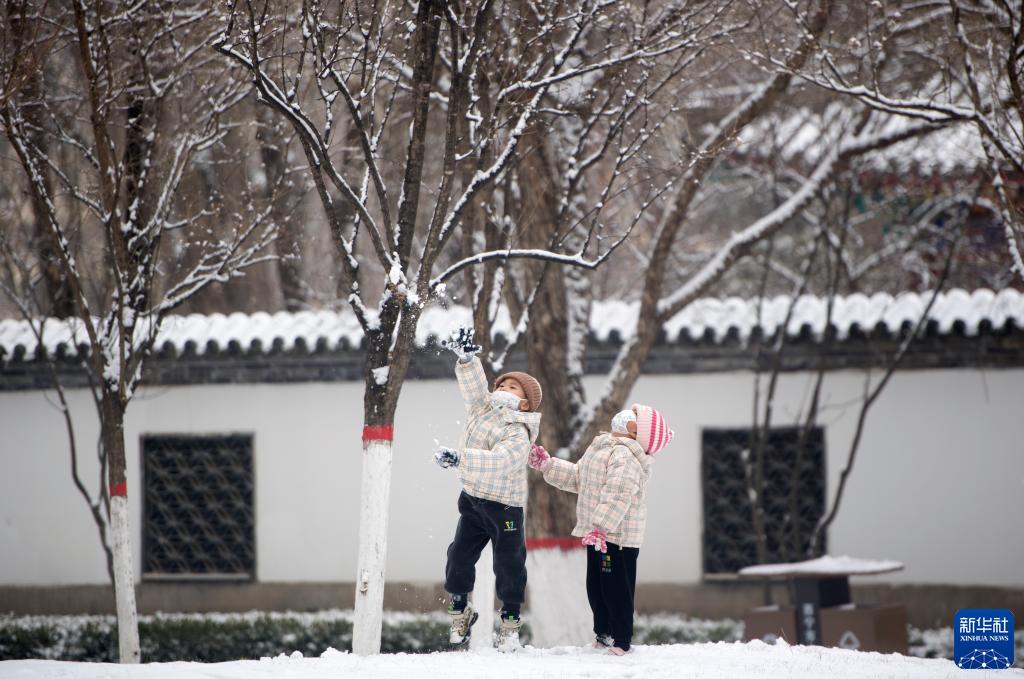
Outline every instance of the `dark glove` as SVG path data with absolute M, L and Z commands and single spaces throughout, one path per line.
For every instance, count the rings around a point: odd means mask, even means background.
M 461 361 L 465 362 L 469 360 L 482 348 L 473 342 L 474 328 L 462 326 L 456 329 L 445 339 L 441 341 L 442 346 L 448 349 L 457 355 Z
M 435 451 L 434 456 L 436 462 L 441 468 L 458 467 L 460 459 L 460 456 L 457 450 L 445 446 L 441 446 Z

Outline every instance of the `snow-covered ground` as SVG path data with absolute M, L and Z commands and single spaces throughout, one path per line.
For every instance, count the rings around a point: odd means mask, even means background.
M 873 679 L 964 678 L 963 671 L 949 661 L 815 647 L 770 645 L 755 641 L 747 643 L 716 643 L 635 647 L 632 653 L 620 659 L 585 647 L 563 647 L 541 650 L 529 648 L 515 654 L 499 654 L 494 651 L 416 655 L 401 654 L 360 657 L 330 649 L 317 658 L 304 658 L 297 652 L 290 656 L 204 665 L 184 662 L 135 666 L 32 660 L 0 662 L 0 677 L 7 679 L 128 679 L 267 679 L 344 678 L 403 679 L 414 677 L 462 677 L 478 679 L 489 677 L 557 678 L 660 679 L 664 678 L 745 679 L 749 677 L 800 679 Z M 974 679 L 986 677 L 1024 678 L 1024 669 L 994 671 L 974 670 L 968 676 Z

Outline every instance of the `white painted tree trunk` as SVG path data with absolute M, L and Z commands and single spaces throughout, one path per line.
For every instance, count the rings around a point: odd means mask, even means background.
M 473 633 L 470 639 L 470 649 L 475 651 L 492 649 L 494 645 L 495 613 L 495 594 L 496 586 L 493 568 L 493 553 L 492 546 L 489 542 L 484 549 L 476 566 L 476 575 L 473 594 L 473 606 L 480 616 L 477 622 L 473 627 Z
M 116 605 L 119 652 L 120 663 L 139 663 L 141 659 L 138 629 L 132 549 L 128 515 L 127 498 L 122 495 L 113 495 L 110 500 L 113 547 L 115 600 Z
M 593 620 L 586 593 L 586 553 L 584 549 L 565 550 L 556 548 L 537 548 L 528 550 L 529 593 L 529 620 L 532 636 L 532 645 L 538 648 L 584 644 L 593 639 Z
M 392 460 L 392 442 L 388 440 L 370 440 L 364 443 L 361 490 L 358 565 L 357 570 L 353 635 L 353 653 L 360 655 L 370 655 L 380 653 L 387 545 L 388 518 Z

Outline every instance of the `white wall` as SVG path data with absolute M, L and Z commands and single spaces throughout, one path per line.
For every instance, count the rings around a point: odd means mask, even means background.
M 143 434 L 206 434 L 245 433 L 253 435 L 256 519 L 257 578 L 264 581 L 351 581 L 355 580 L 362 420 L 362 383 L 241 385 L 143 389 L 129 407 L 126 428 L 130 513 L 135 532 L 136 572 L 141 571 L 139 442 Z M 0 584 L 106 583 L 105 567 L 92 518 L 71 480 L 67 438 L 62 419 L 44 392 L 0 393 L 0 499 Z M 432 459 L 434 440 L 457 445 L 462 407 L 455 381 L 408 382 L 397 414 L 388 577 L 395 579 L 433 581 L 442 579 L 444 554 L 458 516 L 455 503 L 460 487 L 454 472 L 437 468 Z M 76 391 L 70 394 L 84 479 L 91 490 L 98 488 L 96 454 L 98 427 L 88 393 Z
M 909 568 L 892 581 L 1024 586 L 1024 542 L 1017 524 L 1024 509 L 1024 370 L 990 372 L 945 370 L 906 373 L 896 376 L 872 411 L 842 510 L 829 536 L 832 553 L 903 560 Z M 362 387 L 361 383 L 281 385 L 237 385 L 146 389 L 130 406 L 126 425 L 130 509 L 136 532 L 136 560 L 141 560 L 139 442 L 144 433 L 252 433 L 255 442 L 257 577 L 263 581 L 353 581 L 356 567 Z M 1 392 L 0 411 L 0 584 L 105 583 L 106 577 L 95 528 L 70 479 L 66 434 L 61 417 L 43 392 Z M 699 483 L 701 428 L 750 426 L 752 375 L 643 376 L 633 397 L 661 409 L 676 432 L 675 442 L 658 456 L 649 490 L 650 518 L 639 570 L 640 580 L 694 582 L 701 578 L 701 499 Z M 397 416 L 388 577 L 394 580 L 436 582 L 442 580 L 445 550 L 454 530 L 459 485 L 454 473 L 435 467 L 431 454 L 435 443 L 457 443 L 463 412 L 454 380 L 408 382 Z M 833 493 L 847 452 L 863 382 L 861 373 L 836 373 L 827 378 L 824 397 L 829 494 Z M 85 482 L 95 489 L 97 427 L 88 395 L 80 391 L 71 394 Z M 781 379 L 776 423 L 791 422 L 809 387 L 808 375 L 787 375 Z M 596 392 L 601 380 L 590 378 L 587 387 Z M 971 553 L 961 546 L 970 539 Z
M 1024 586 L 1024 537 L 1019 526 L 1024 507 L 1024 371 L 935 370 L 896 374 L 872 408 L 839 513 L 829 533 L 830 553 L 861 557 L 898 559 L 906 564 L 906 570 L 878 581 Z M 649 489 L 648 535 L 641 556 L 644 579 L 694 581 L 701 577 L 700 437 L 702 427 L 749 427 L 752 410 L 752 375 L 736 373 L 684 376 L 644 377 L 635 388 L 634 399 L 661 407 L 677 435 L 671 447 L 658 455 Z M 824 383 L 822 423 L 826 434 L 827 493 L 830 504 L 848 455 L 864 385 L 864 373 L 845 372 L 829 375 Z M 812 377 L 795 373 L 781 378 L 773 421 L 778 425 L 793 424 L 809 393 Z

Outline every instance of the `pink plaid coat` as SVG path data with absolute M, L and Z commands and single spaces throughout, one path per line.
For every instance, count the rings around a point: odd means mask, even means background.
M 645 486 L 649 478 L 652 459 L 635 440 L 603 433 L 597 436 L 577 463 L 552 457 L 550 466 L 544 473 L 545 480 L 558 488 L 578 494 L 577 509 L 577 523 L 572 532 L 573 536 L 584 537 L 595 525 L 606 530 L 608 542 L 621 546 L 639 548 L 643 540 L 646 520 Z
M 490 404 L 488 386 L 482 366 L 476 357 L 467 363 L 458 362 L 454 371 L 467 408 L 467 420 L 460 448 L 460 461 L 457 469 L 465 492 L 475 497 L 496 501 L 511 506 L 524 507 L 527 499 L 527 461 L 532 443 L 536 440 L 540 425 L 541 413 L 513 411 L 507 408 L 495 408 Z

